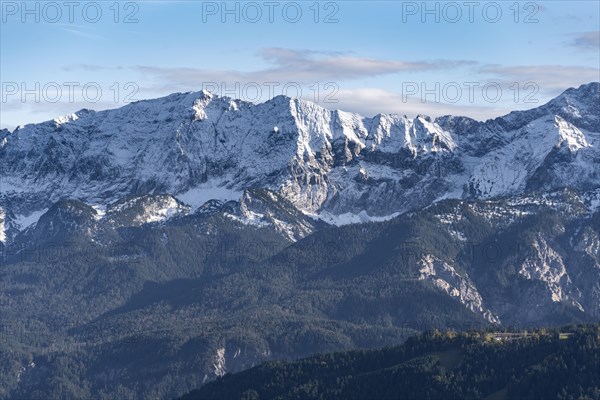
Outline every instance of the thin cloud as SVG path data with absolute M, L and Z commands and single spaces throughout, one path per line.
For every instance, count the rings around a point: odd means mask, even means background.
M 575 38 L 571 43 L 572 46 L 582 49 L 592 49 L 590 50 L 598 51 L 600 47 L 600 31 L 593 31 L 587 32 L 577 34 Z
M 143 66 L 134 67 L 140 72 L 153 75 L 159 80 L 168 82 L 173 86 L 196 86 L 202 82 L 293 82 L 302 83 L 351 80 L 392 74 L 451 69 L 476 64 L 472 61 L 450 60 L 417 61 L 384 60 L 353 56 L 340 52 L 319 52 L 307 50 L 298 50 L 278 48 L 269 48 L 261 50 L 258 55 L 273 66 L 266 69 L 248 72 L 234 71 L 221 71 L 193 68 L 166 68 Z
M 466 64 L 467 62 L 440 61 L 436 62 L 384 60 L 352 56 L 338 52 L 318 52 L 307 50 L 297 50 L 281 48 L 268 48 L 262 50 L 259 55 L 276 66 L 267 71 L 271 73 L 291 72 L 295 75 L 323 78 L 351 79 L 403 72 L 408 72 L 432 70 Z
M 61 28 L 63 31 L 73 35 L 87 39 L 92 39 L 96 40 L 99 39 L 103 39 L 103 37 L 99 35 L 86 32 L 85 32 L 81 30 L 70 28 Z
M 479 72 L 492 77 L 488 80 L 505 83 L 516 82 L 522 85 L 531 82 L 537 84 L 541 91 L 547 94 L 554 95 L 559 93 L 571 87 L 577 87 L 583 84 L 600 80 L 600 69 L 591 67 L 555 65 L 535 65 L 513 66 L 488 65 L 480 68 Z
M 112 67 L 108 66 L 104 66 L 89 64 L 79 64 L 77 65 L 66 66 L 62 67 L 63 72 L 64 71 L 68 71 L 68 72 L 72 71 L 81 70 L 93 72 L 111 70 L 121 70 L 126 69 L 122 66 L 116 66 Z
M 580 16 L 573 14 L 566 14 L 566 15 L 556 18 L 553 19 L 556 21 L 566 21 L 579 23 L 583 21 L 583 20 Z

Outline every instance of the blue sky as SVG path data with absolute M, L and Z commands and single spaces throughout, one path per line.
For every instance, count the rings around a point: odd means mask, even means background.
M 517 109 L 526 109 L 542 104 L 569 87 L 600 80 L 599 7 L 598 1 L 487 2 L 311 1 L 206 2 L 196 1 L 74 2 L 68 7 L 63 1 L 41 2 L 1 1 L 0 29 L 1 127 L 11 129 L 21 124 L 43 121 L 84 108 L 101 109 L 118 107 L 136 99 L 154 98 L 174 92 L 206 89 L 250 101 L 263 101 L 275 94 L 297 95 L 330 108 L 358 112 L 369 117 L 380 112 L 414 115 L 461 114 L 484 120 Z

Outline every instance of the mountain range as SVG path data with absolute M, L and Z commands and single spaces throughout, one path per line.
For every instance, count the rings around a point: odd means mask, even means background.
M 441 117 L 380 115 L 370 118 L 337 110 L 331 111 L 309 102 L 280 96 L 258 105 L 202 92 L 181 93 L 105 111 L 82 110 L 65 117 L 0 132 L 0 281 L 2 398 L 95 397 L 169 398 L 179 396 L 226 372 L 243 370 L 266 360 L 299 358 L 319 352 L 394 345 L 421 330 L 436 328 L 468 329 L 495 326 L 542 326 L 599 321 L 600 306 L 600 82 L 569 89 L 545 105 L 482 122 L 465 117 Z

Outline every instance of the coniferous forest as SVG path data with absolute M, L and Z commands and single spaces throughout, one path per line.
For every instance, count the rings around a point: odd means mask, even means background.
M 565 327 L 561 329 L 543 329 L 506 333 L 490 331 L 450 332 L 431 331 L 408 339 L 403 345 L 375 350 L 359 350 L 319 355 L 293 362 L 270 362 L 236 374 L 228 374 L 181 398 L 181 400 L 220 399 L 316 399 L 562 399 L 600 399 L 600 324 Z

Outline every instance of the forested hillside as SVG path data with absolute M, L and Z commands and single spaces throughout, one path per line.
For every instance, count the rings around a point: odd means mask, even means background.
M 551 330 L 541 329 L 530 332 L 510 332 L 476 331 L 461 333 L 432 331 L 409 339 L 403 345 L 375 350 L 361 350 L 320 355 L 294 362 L 269 362 L 243 372 L 226 375 L 181 398 L 181 400 L 222 399 L 458 399 L 600 399 L 600 324 Z

